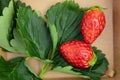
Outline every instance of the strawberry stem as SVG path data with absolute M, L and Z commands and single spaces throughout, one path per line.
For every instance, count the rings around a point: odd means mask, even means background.
M 42 79 L 44 75 L 45 74 L 47 74 L 45 73 L 51 69 L 51 65 L 52 61 L 48 60 L 44 60 L 46 61 L 42 61 L 42 69 L 39 75 L 40 78 Z

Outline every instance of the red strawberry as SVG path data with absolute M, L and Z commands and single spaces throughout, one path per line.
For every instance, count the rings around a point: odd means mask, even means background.
M 85 13 L 82 20 L 81 25 L 81 29 L 84 39 L 85 42 L 89 44 L 92 44 L 101 33 L 102 32 L 104 28 L 106 23 L 105 16 L 102 10 L 103 9 L 97 8 L 93 8 L 89 10 L 85 12 Z
M 94 58 L 93 50 L 92 50 L 91 46 L 81 41 L 77 40 L 72 40 L 74 41 L 69 41 L 64 43 L 60 46 L 59 50 L 62 55 L 67 61 L 69 63 L 73 66 L 79 68 L 87 68 L 91 66 L 92 65 L 94 65 L 94 62 L 96 62 Z M 93 62 L 92 64 L 90 63 L 89 65 L 89 61 L 90 62 L 93 61 Z

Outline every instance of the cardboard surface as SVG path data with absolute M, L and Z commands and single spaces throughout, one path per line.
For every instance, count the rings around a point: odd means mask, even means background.
M 107 23 L 105 28 L 103 32 L 100 36 L 95 42 L 93 45 L 97 46 L 100 49 L 105 53 L 107 58 L 108 58 L 109 64 L 110 62 L 109 68 L 111 69 L 115 68 L 113 66 L 113 58 L 114 60 L 113 55 L 113 19 L 112 15 L 113 17 L 112 10 L 113 12 L 112 0 L 106 1 L 108 0 L 101 0 L 103 1 L 99 0 L 75 0 L 76 2 L 80 4 L 81 7 L 89 7 L 95 5 L 99 5 L 103 7 L 103 8 L 107 8 L 104 11 L 106 18 L 106 23 Z M 27 3 L 27 4 L 32 6 L 32 8 L 38 11 L 40 11 L 40 12 L 43 17 L 46 12 L 48 8 L 49 9 L 52 4 L 53 6 L 56 2 L 60 2 L 65 0 L 33 0 L 35 1 L 27 0 L 21 0 L 26 3 Z M 71 78 L 71 75 L 63 74 L 65 75 L 61 74 L 57 75 L 58 74 L 51 73 L 49 74 L 48 74 L 44 77 L 47 78 L 60 78 L 65 77 L 63 78 L 67 77 Z
M 118 56 L 117 58 L 119 58 L 119 55 L 118 53 L 120 53 L 120 52 L 117 51 L 120 50 L 120 49 L 119 45 L 116 44 L 120 44 L 119 43 L 120 37 L 118 40 L 118 36 L 120 35 L 119 29 L 118 31 L 118 28 L 113 29 L 113 12 L 112 14 L 113 10 L 113 5 L 112 6 L 113 1 L 111 0 L 107 1 L 109 0 L 74 0 L 78 3 L 79 3 L 81 7 L 88 7 L 94 5 L 99 5 L 107 9 L 104 10 L 104 11 L 106 18 L 106 23 L 107 23 L 105 28 L 103 32 L 100 36 L 95 42 L 93 45 L 97 46 L 100 49 L 106 54 L 106 58 L 107 57 L 110 64 L 109 67 L 110 69 L 114 69 L 114 61 L 113 50 L 114 52 L 113 45 L 113 30 L 116 34 L 114 40 L 116 45 L 115 46 L 115 51 L 117 54 L 114 55 L 117 56 Z M 49 7 L 57 2 L 63 1 L 65 0 L 20 0 L 28 4 L 29 5 L 31 5 L 33 9 L 34 9 L 41 12 L 41 14 L 43 17 L 46 12 L 48 8 L 51 8 Z M 44 76 L 44 80 L 81 80 L 81 78 L 80 77 L 66 74 L 62 73 L 54 72 L 53 73 L 49 73 Z M 33 61 L 31 65 L 31 62 L 30 64 L 34 70 L 38 73 L 40 67 L 41 67 L 39 62 L 37 61 L 38 62 L 34 61 L 36 62 Z M 9 54 L 11 55 L 7 55 L 7 59 L 12 59 L 10 58 L 18 56 L 20 55 Z M 102 80 L 114 80 L 114 78 L 109 78 L 106 77 L 102 78 Z M 120 4 L 120 1 L 119 0 L 116 1 L 116 3 L 114 1 L 114 5 L 115 4 L 118 4 L 117 2 L 118 1 Z M 115 23 L 117 24 L 115 25 L 114 26 L 116 26 L 120 24 L 120 23 L 118 22 L 114 22 Z M 33 66 L 33 64 L 35 65 L 40 65 L 37 67 Z M 117 12 L 115 12 L 115 14 L 120 14 Z M 116 64 L 115 62 L 115 69 L 117 65 Z M 117 8 L 118 10 L 118 6 L 114 6 Z M 114 19 L 118 17 L 116 15 Z M 119 63 L 119 67 L 116 68 L 120 68 L 120 65 Z M 120 61 L 117 60 L 117 62 L 120 62 Z M 22 55 L 23 57 L 26 55 Z M 120 73 L 120 72 L 116 72 L 119 73 Z M 117 20 L 119 21 L 119 19 Z M 116 58 L 114 59 L 116 60 Z
M 115 58 L 114 59 L 115 61 L 114 62 L 116 74 L 115 76 L 115 80 L 119 80 L 120 78 L 120 7 L 119 3 L 120 5 L 120 0 L 115 0 L 114 3 L 114 11 L 113 9 L 114 15 L 114 20 L 113 18 L 114 26 L 114 54 Z

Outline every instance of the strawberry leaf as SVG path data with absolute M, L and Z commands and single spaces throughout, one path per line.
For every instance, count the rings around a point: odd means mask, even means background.
M 17 13 L 17 9 L 19 9 L 19 7 L 24 7 L 31 8 L 31 6 L 27 5 L 25 4 L 27 3 L 21 2 L 21 0 L 17 0 L 15 3 L 15 8 Z
M 54 5 L 47 11 L 46 16 L 48 23 L 49 28 L 53 26 L 54 25 L 56 29 L 58 38 L 58 42 L 61 43 L 62 43 L 69 40 L 76 39 L 80 39 L 82 38 L 81 35 L 79 27 L 80 29 L 80 22 L 84 13 L 83 9 L 80 9 L 78 4 L 74 3 L 74 1 L 66 1 L 62 3 L 56 3 L 58 4 Z
M 78 73 L 72 70 L 74 68 L 71 66 L 67 66 L 63 67 L 59 66 L 57 67 L 56 67 L 52 70 L 55 71 L 56 71 L 69 74 L 75 75 L 79 76 L 83 78 L 89 79 L 89 77 L 81 74 L 80 72 Z
M 10 38 L 11 33 L 10 35 L 12 28 L 12 24 L 14 13 L 13 0 L 11 0 L 8 7 L 5 7 L 2 13 L 3 13 L 3 16 L 0 16 L 0 47 L 1 47 L 9 51 L 14 52 L 14 49 L 10 46 L 9 42 Z
M 94 66 L 91 67 L 87 69 L 82 69 L 73 67 L 71 70 L 67 69 L 66 68 L 66 72 L 65 71 L 64 69 L 65 74 L 66 73 L 67 73 L 70 71 L 72 71 L 77 74 L 81 74 L 79 75 L 82 77 L 81 75 L 87 76 L 89 76 L 85 78 L 89 78 L 89 77 L 93 79 L 94 80 L 98 79 L 99 80 L 99 77 L 105 74 L 105 73 L 108 68 L 108 62 L 104 55 L 101 51 L 94 47 L 93 48 L 95 55 L 96 53 L 97 61 Z M 58 53 L 54 58 L 54 62 L 53 65 L 54 63 L 53 70 L 57 67 L 60 67 L 61 65 L 61 71 L 62 69 L 63 68 L 67 66 L 72 66 L 70 64 L 66 62 L 64 58 L 63 58 L 59 52 L 58 51 L 59 55 Z M 71 74 L 70 72 L 69 74 Z
M 24 43 L 20 34 L 18 31 L 18 29 L 14 28 L 13 32 L 14 38 L 10 40 L 10 43 L 11 45 L 14 49 L 16 53 L 20 53 L 23 54 L 27 53 L 25 43 Z
M 79 8 L 79 5 L 75 3 L 75 2 L 71 0 L 72 1 L 66 1 L 62 3 L 57 3 L 57 4 L 52 6 L 47 12 L 46 14 L 46 18 L 48 23 L 48 25 L 51 35 L 53 44 L 53 48 L 52 57 L 53 58 L 58 45 L 64 42 L 69 40 L 78 39 L 82 40 L 82 35 L 79 28 L 80 28 L 80 24 L 82 17 L 84 13 L 84 10 Z
M 42 59 L 47 59 L 48 57 L 48 53 L 49 55 L 50 51 L 52 45 L 51 38 L 49 34 L 50 34 L 48 29 L 43 19 L 40 16 L 39 17 L 37 13 L 30 8 L 22 7 L 21 6 L 18 10 L 17 20 L 18 26 L 19 31 L 22 36 L 23 40 L 25 41 L 26 47 L 30 56 L 34 56 L 39 58 Z
M 72 70 L 73 67 L 71 66 L 67 66 L 63 67 L 60 66 L 56 67 L 52 70 L 54 71 L 57 71 L 66 73 L 71 74 L 80 75 L 80 73 L 77 73 L 73 71 Z
M 27 68 L 26 68 L 24 64 L 25 60 L 24 58 L 16 58 L 9 61 L 5 61 L 1 56 L 0 58 L 0 80 L 40 80 L 40 79 L 36 77 L 31 73 L 29 72 Z
M 12 30 L 13 37 L 12 38 L 10 41 L 11 48 L 12 47 L 13 47 L 15 51 L 15 53 L 27 54 L 29 52 L 26 51 L 26 47 L 24 42 L 18 30 L 18 27 L 16 26 L 17 24 L 16 20 L 17 16 L 17 11 L 20 6 L 22 7 L 26 7 L 31 8 L 30 6 L 26 6 L 26 4 L 21 2 L 21 0 L 20 2 L 19 0 L 15 2 L 14 6 L 15 10 L 14 8 L 15 11 L 13 23 L 14 28 Z
M 13 32 L 13 29 L 16 25 L 13 24 L 17 21 L 14 20 L 15 11 L 14 10 L 14 6 L 13 2 L 14 4 L 13 0 L 11 0 L 7 8 L 6 6 L 3 11 L 3 16 L 0 16 L 0 47 L 10 52 L 21 53 L 26 53 L 26 52 L 25 48 L 23 44 L 24 44 L 21 38 L 21 37 L 17 31 L 18 30 L 14 30 Z
M 9 5 L 10 0 L 0 0 L 0 17 L 2 14 L 3 9 Z

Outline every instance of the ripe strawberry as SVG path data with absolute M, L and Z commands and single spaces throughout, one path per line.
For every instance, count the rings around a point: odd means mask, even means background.
M 106 23 L 105 16 L 102 10 L 103 9 L 97 8 L 93 8 L 89 10 L 85 12 L 85 13 L 82 20 L 81 25 L 81 29 L 84 39 L 85 42 L 89 44 L 92 44 L 101 33 L 102 32 L 104 28 Z
M 95 64 L 95 62 L 96 62 L 94 58 L 95 58 L 93 52 L 92 48 L 90 47 L 91 46 L 81 41 L 77 40 L 72 40 L 74 41 L 69 41 L 62 44 L 59 49 L 60 52 L 64 58 L 65 59 L 66 59 L 68 63 L 69 63 L 73 66 L 79 68 L 87 68 Z M 90 63 L 88 62 L 92 62 L 92 64 Z

